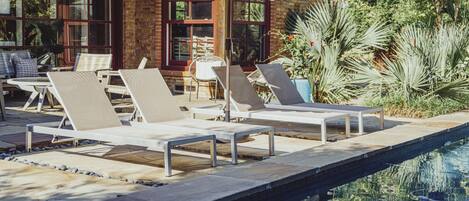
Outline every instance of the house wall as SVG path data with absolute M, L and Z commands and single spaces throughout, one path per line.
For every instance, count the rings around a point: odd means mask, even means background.
M 162 0 L 124 0 L 123 17 L 123 32 L 124 48 L 123 52 L 124 60 L 124 68 L 136 68 L 142 57 L 150 58 L 147 67 L 157 68 L 161 68 L 163 64 L 163 32 Z M 273 33 L 284 30 L 287 13 L 291 10 L 307 8 L 308 5 L 315 0 L 271 0 L 270 5 L 270 32 Z M 188 72 L 172 70 L 161 70 L 168 84 L 173 90 L 177 89 L 182 92 L 188 92 L 190 79 Z M 219 36 L 224 35 L 225 22 L 224 13 L 226 0 L 216 0 L 213 5 L 218 8 L 215 18 L 218 27 L 216 31 Z M 281 47 L 282 43 L 276 34 L 271 34 L 269 47 L 270 55 L 274 55 Z M 201 96 L 209 96 L 206 84 L 202 84 L 201 92 Z M 218 56 L 223 56 L 224 47 L 220 45 L 215 48 L 219 54 Z M 224 44 L 222 38 L 218 36 L 218 44 Z
M 275 55 L 282 47 L 282 42 L 279 37 L 278 32 L 284 32 L 285 28 L 285 23 L 287 15 L 289 11 L 302 10 L 309 8 L 312 3 L 317 0 L 271 0 L 270 31 L 270 56 Z
M 123 35 L 124 45 L 123 49 L 124 59 L 124 68 L 136 68 L 142 57 L 146 57 L 150 60 L 147 65 L 153 67 L 158 67 L 162 65 L 162 0 L 124 0 L 123 17 L 124 22 L 123 25 Z

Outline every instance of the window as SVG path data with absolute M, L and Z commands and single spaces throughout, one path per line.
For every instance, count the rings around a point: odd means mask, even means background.
M 214 54 L 214 23 L 212 13 L 212 0 L 169 0 L 167 3 L 168 13 L 166 21 L 167 35 L 167 65 L 177 65 L 186 66 L 194 58 Z
M 25 47 L 29 48 L 51 46 L 57 45 L 60 38 L 61 37 L 59 31 L 61 29 L 60 24 L 57 20 L 57 4 L 55 0 L 39 0 L 33 1 L 11 0 L 2 1 L 0 12 L 0 48 L 5 49 L 11 49 L 19 47 Z
M 36 55 L 40 55 L 49 52 L 59 53 L 64 63 L 69 64 L 73 63 L 75 55 L 80 52 L 101 53 L 110 53 L 112 48 L 111 39 L 111 28 L 112 24 L 110 12 L 111 4 L 111 0 L 8 0 L 2 0 L 0 7 L 0 49 L 30 49 Z
M 66 63 L 73 63 L 77 53 L 83 52 L 94 53 L 111 53 L 112 46 L 111 41 L 111 28 L 112 24 L 110 10 L 111 4 L 111 0 L 63 0 L 63 8 L 62 12 L 64 23 L 64 34 L 65 32 L 64 40 L 65 56 L 67 59 Z
M 267 31 L 266 20 L 266 9 L 267 0 L 235 0 L 233 7 L 233 43 L 234 53 L 232 57 L 233 63 L 245 66 L 249 66 L 264 60 L 266 56 L 266 35 Z

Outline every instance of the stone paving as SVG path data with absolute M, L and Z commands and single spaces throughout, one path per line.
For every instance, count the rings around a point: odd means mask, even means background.
M 196 178 L 150 190 L 134 193 L 120 198 L 112 199 L 116 201 L 147 200 L 157 197 L 159 201 L 180 200 L 206 201 L 213 200 L 234 200 L 242 198 L 247 199 L 256 195 L 263 200 L 283 200 L 277 197 L 260 196 L 260 192 L 269 192 L 279 186 L 289 190 L 288 185 L 284 185 L 307 179 L 333 168 L 346 169 L 347 164 L 372 158 L 375 154 L 388 152 L 392 150 L 400 151 L 398 148 L 405 145 L 420 146 L 424 143 L 434 143 L 431 139 L 436 136 L 445 141 L 455 140 L 469 137 L 469 112 L 461 112 L 419 121 L 415 123 L 394 127 L 383 131 L 320 146 L 288 154 L 277 156 L 258 163 L 248 164 L 228 168 L 213 174 Z M 334 174 L 334 177 L 343 177 L 346 175 Z
M 304 157 L 313 157 L 319 153 L 313 152 L 308 152 L 311 148 L 321 146 L 320 141 L 313 139 L 318 139 L 320 130 L 319 126 L 283 123 L 274 123 L 263 121 L 247 121 L 243 123 L 268 124 L 274 126 L 280 135 L 275 138 L 277 155 L 279 159 L 277 162 L 268 160 L 261 162 L 251 159 L 260 156 L 266 156 L 267 150 L 267 136 L 254 136 L 243 142 L 239 143 L 241 155 L 254 157 L 240 157 L 240 163 L 245 165 L 234 166 L 229 164 L 229 149 L 224 149 L 224 144 L 219 144 L 220 166 L 216 168 L 211 168 L 208 155 L 180 150 L 176 150 L 173 162 L 175 176 L 169 178 L 163 177 L 163 158 L 160 150 L 148 150 L 137 147 L 127 146 L 117 146 L 110 144 L 94 144 L 72 148 L 63 147 L 58 149 L 15 155 L 15 160 L 26 161 L 30 164 L 38 164 L 50 167 L 66 167 L 95 173 L 103 178 L 93 178 L 105 183 L 98 188 L 103 188 L 102 194 L 97 195 L 84 191 L 81 198 L 94 199 L 100 199 L 106 197 L 115 197 L 116 193 L 112 192 L 112 188 L 104 189 L 106 182 L 114 182 L 118 192 L 118 188 L 124 188 L 122 194 L 136 190 L 141 190 L 142 185 L 132 188 L 125 186 L 140 181 L 148 181 L 166 183 L 176 183 L 209 175 L 214 178 L 229 177 L 234 181 L 234 177 L 230 176 L 236 173 L 233 168 L 264 167 L 263 173 L 248 171 L 238 179 L 238 183 L 246 188 L 258 185 L 258 181 L 253 183 L 249 177 L 258 178 L 264 183 L 272 182 L 276 179 L 290 177 L 298 171 L 305 171 L 310 168 L 311 160 L 293 166 L 278 163 L 284 154 L 286 159 L 291 158 L 290 154 L 296 153 Z M 0 151 L 16 151 L 20 154 L 24 144 L 24 134 L 26 124 L 56 121 L 60 120 L 63 114 L 58 106 L 53 109 L 45 108 L 45 112 L 37 113 L 33 110 L 21 111 L 22 98 L 17 98 L 13 100 L 7 100 L 7 122 L 0 122 Z M 35 180 L 37 176 L 43 174 L 53 178 L 60 178 L 66 176 L 72 179 L 88 178 L 89 176 L 62 172 L 57 170 L 30 166 L 24 172 L 38 172 L 38 174 L 25 174 L 18 177 L 27 180 Z M 42 194 L 37 190 L 31 190 L 20 188 L 15 193 L 14 188 L 19 183 L 11 182 L 8 186 L 12 191 L 0 191 L 0 197 L 12 199 L 22 191 L 32 197 L 36 195 L 46 198 L 56 198 L 63 195 L 53 193 L 54 186 L 43 186 L 44 192 L 51 192 Z M 384 145 L 370 145 L 363 149 L 363 147 L 351 147 L 348 145 L 335 147 L 336 151 L 322 156 L 324 160 L 328 158 L 345 159 L 349 157 L 347 149 L 357 150 L 355 154 L 358 155 Z M 343 133 L 344 122 L 339 121 L 328 124 L 328 132 L 332 141 L 339 140 L 338 145 L 345 139 Z M 385 126 L 389 128 L 421 121 L 416 119 L 387 118 Z M 178 96 L 179 105 L 189 108 L 193 106 L 215 104 L 214 102 L 201 100 L 188 103 L 186 96 Z M 51 136 L 35 134 L 33 138 L 34 147 L 54 146 L 49 144 Z M 379 130 L 377 117 L 366 118 L 367 131 L 371 133 Z M 63 182 L 61 192 L 73 191 L 75 186 Z M 19 174 L 2 174 L 4 180 L 14 180 Z M 5 162 L 12 166 L 28 167 L 27 165 L 10 162 Z M 356 132 L 356 119 L 352 119 L 352 132 Z M 220 184 L 233 185 L 227 180 L 221 179 Z M 5 166 L 0 165 L 0 171 L 11 171 Z M 219 192 L 224 195 L 229 195 L 230 191 Z M 89 183 L 85 183 L 83 188 L 87 188 Z

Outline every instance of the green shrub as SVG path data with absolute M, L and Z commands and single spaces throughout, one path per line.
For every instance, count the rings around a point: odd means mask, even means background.
M 462 102 L 447 98 L 439 98 L 434 96 L 427 98 L 417 97 L 408 101 L 403 96 L 394 94 L 389 96 L 373 98 L 366 101 L 366 105 L 373 107 L 384 107 L 386 115 L 403 117 L 418 118 L 427 118 L 459 111 L 461 110 L 468 109 L 469 103 L 469 99 Z

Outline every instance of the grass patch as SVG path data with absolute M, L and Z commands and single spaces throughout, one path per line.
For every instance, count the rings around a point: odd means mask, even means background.
M 394 96 L 389 96 L 376 98 L 368 100 L 365 104 L 372 107 L 383 107 L 386 115 L 393 116 L 401 117 L 418 118 L 428 118 L 436 116 L 455 112 L 463 110 L 468 108 L 469 102 L 469 97 L 465 102 L 467 103 L 462 103 L 448 98 L 444 99 L 436 97 L 425 98 L 417 97 L 407 101 L 401 96 L 396 95 Z

